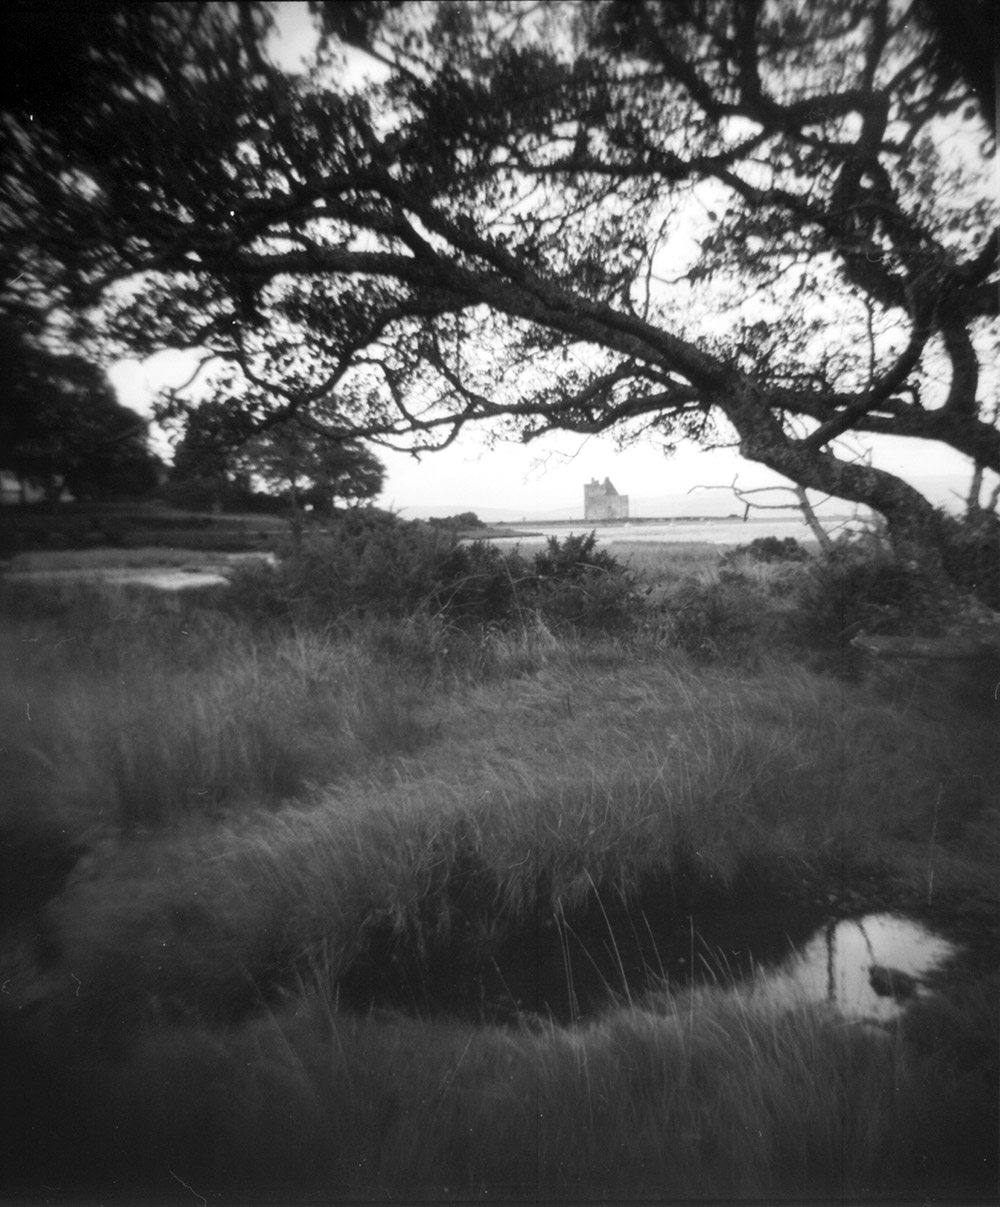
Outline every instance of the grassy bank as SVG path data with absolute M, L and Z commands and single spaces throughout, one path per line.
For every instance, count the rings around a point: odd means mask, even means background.
M 90 554 L 99 551 L 149 548 L 153 546 L 207 551 L 266 549 L 288 536 L 288 521 L 274 515 L 224 514 L 185 511 L 155 503 L 42 504 L 0 508 L 0 558 L 32 556 L 40 549 L 47 554 L 72 551 Z
M 297 629 L 208 607 L 176 614 L 145 598 L 93 589 L 74 598 L 10 596 L 0 650 L 7 800 L 3 820 L 7 879 L 1 1041 L 12 1079 L 4 1163 L 17 1195 L 61 1201 L 334 1198 L 554 1198 L 990 1195 L 996 1179 L 997 764 L 992 706 L 951 669 L 832 673 L 829 657 L 818 669 L 796 634 L 795 567 L 743 567 L 721 577 L 714 550 L 686 551 L 634 564 L 642 613 L 622 632 L 577 634 L 533 616 L 514 626 L 461 628 L 434 614 Z M 735 965 L 694 981 L 673 954 L 724 909 L 747 915 L 768 908 L 782 921 L 775 948 L 827 919 L 892 907 L 921 918 L 961 944 L 951 973 L 890 1029 L 848 1023 L 823 1002 L 776 1008 Z

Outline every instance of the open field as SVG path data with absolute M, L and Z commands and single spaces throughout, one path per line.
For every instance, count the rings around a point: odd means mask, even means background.
M 632 569 L 638 621 L 619 632 L 575 632 L 527 614 L 514 625 L 460 629 L 437 614 L 354 617 L 348 626 L 264 622 L 217 598 L 179 610 L 115 583 L 55 591 L 1 581 L 0 712 L 4 766 L 0 1059 L 8 1080 L 0 1169 L 11 1201 L 51 1202 L 534 1201 L 923 1197 L 988 1200 L 997 1193 L 997 978 L 1000 769 L 991 667 L 865 666 L 795 640 L 801 566 L 744 563 L 727 579 L 710 547 L 611 546 Z M 938 963 L 881 995 L 885 1011 L 845 1014 L 832 972 L 850 957 L 874 985 L 876 919 L 888 913 L 920 925 L 941 945 Z M 813 944 L 829 965 L 818 996 L 792 985 L 791 956 Z

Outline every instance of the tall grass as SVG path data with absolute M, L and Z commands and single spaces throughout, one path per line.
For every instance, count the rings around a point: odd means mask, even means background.
M 604 546 L 610 555 L 627 564 L 629 570 L 647 584 L 669 585 L 693 573 L 715 568 L 725 548 L 708 542 L 693 542 L 659 543 L 640 541 L 619 540 L 609 542 Z
M 44 810 L 74 817 L 77 824 L 148 826 L 291 798 L 312 782 L 324 782 L 367 767 L 422 740 L 418 695 L 412 684 L 373 662 L 363 649 L 315 631 L 268 633 L 208 612 L 182 615 L 103 589 L 56 617 L 23 618 L 7 625 L 0 639 L 0 674 L 6 678 L 0 713 L 4 736 L 8 811 Z
M 929 1113 L 944 1122 L 949 1140 L 966 1128 L 973 1159 L 983 1160 L 985 1080 L 909 1050 L 897 1036 L 844 1024 L 814 1005 L 776 1011 L 750 989 L 698 990 L 663 999 L 657 1009 L 622 1009 L 587 1027 L 514 1031 L 411 1019 L 345 1015 L 324 995 L 307 991 L 296 1005 L 224 1034 L 178 1027 L 143 1032 L 127 1064 L 85 1063 L 69 1072 L 66 1117 L 49 1118 L 48 1159 L 97 1194 L 166 1193 L 179 1202 L 185 1187 L 207 1199 L 234 1196 L 245 1202 L 343 1199 L 585 1201 L 743 1199 L 989 1194 L 989 1174 L 972 1182 L 954 1150 L 927 1129 Z M 42 1155 L 22 1150 L 17 1156 L 26 1182 L 32 1174 Z
M 891 843 L 901 891 L 922 898 L 941 775 L 955 753 L 938 729 L 854 689 L 791 667 L 745 679 L 723 672 L 697 672 L 682 663 L 602 670 L 576 665 L 551 666 L 539 677 L 468 686 L 434 702 L 434 741 L 393 759 L 387 772 L 354 774 L 279 810 L 231 812 L 224 823 L 142 843 L 113 844 L 93 855 L 87 870 L 45 915 L 46 938 L 85 985 L 66 980 L 52 1008 L 129 1018 L 223 1017 L 244 1012 L 291 985 L 302 968 L 322 964 L 335 982 L 375 953 L 417 969 L 430 956 L 475 964 L 534 919 L 585 908 L 595 894 L 627 902 L 655 882 L 678 894 L 678 909 L 704 892 L 722 893 L 749 879 L 802 894 L 822 876 L 875 876 Z M 939 903 L 964 892 L 963 861 L 936 860 L 934 892 Z
M 205 611 L 167 612 L 120 592 L 94 592 L 13 614 L 0 639 L 7 836 L 41 821 L 89 847 L 60 892 L 54 871 L 4 936 L 0 1058 L 10 1077 L 1 1160 L 8 1186 L 32 1194 L 58 1170 L 64 1186 L 104 1197 L 371 1198 L 686 1198 L 982 1192 L 995 1168 L 995 988 L 972 961 L 951 993 L 925 1003 L 894 1033 L 850 1025 L 815 1005 L 779 1011 L 746 983 L 649 989 L 634 992 L 620 956 L 601 965 L 608 989 L 596 1018 L 565 1027 L 523 1002 L 506 1015 L 466 1009 L 484 969 L 498 968 L 506 945 L 536 935 L 538 951 L 567 946 L 589 916 L 616 955 L 615 919 L 644 924 L 635 904 L 659 893 L 666 922 L 680 925 L 703 901 L 765 892 L 835 913 L 898 904 L 959 927 L 972 954 L 995 950 L 998 770 L 987 715 L 954 712 L 942 693 L 931 708 L 918 682 L 849 682 L 776 655 L 768 626 L 754 625 L 758 657 L 723 660 L 725 625 L 742 591 L 772 615 L 788 611 L 787 567 L 696 568 L 698 588 L 727 591 L 713 659 L 684 647 L 670 603 L 693 571 L 689 562 L 645 627 L 582 636 L 538 618 L 475 630 L 427 613 L 298 631 Z

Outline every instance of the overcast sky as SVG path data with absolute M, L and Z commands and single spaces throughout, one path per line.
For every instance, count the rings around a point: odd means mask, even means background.
M 612 440 L 564 435 L 527 447 L 501 443 L 492 448 L 472 436 L 450 449 L 417 460 L 398 454 L 379 453 L 390 472 L 382 502 L 413 515 L 451 513 L 457 510 L 471 510 L 491 518 L 572 518 L 582 516 L 584 483 L 609 476 L 619 492 L 630 497 L 630 515 L 645 516 L 728 514 L 741 508 L 727 487 L 737 477 L 741 488 L 789 484 L 777 475 L 744 460 L 733 450 L 724 449 L 704 451 L 689 445 L 668 457 L 652 442 L 618 452 Z M 927 446 L 923 441 L 884 441 L 876 454 L 876 463 L 909 479 L 937 503 L 955 502 L 954 492 L 965 495 L 971 474 L 971 464 L 942 445 Z M 777 491 L 754 497 L 765 503 L 793 502 L 788 492 Z M 850 507 L 838 500 L 831 509 L 845 513 Z

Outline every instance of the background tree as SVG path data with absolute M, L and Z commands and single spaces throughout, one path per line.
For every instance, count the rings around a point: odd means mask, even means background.
M 176 506 L 196 510 L 247 510 L 254 506 L 254 492 L 248 468 L 239 461 L 235 450 L 253 436 L 240 416 L 209 400 L 187 413 L 183 433 L 176 446 L 168 481 L 159 493 L 161 498 Z
M 385 468 L 372 452 L 356 442 L 342 443 L 329 440 L 294 419 L 270 427 L 240 450 L 239 460 L 246 473 L 259 481 L 269 493 L 287 498 L 295 513 L 305 504 L 329 515 L 338 500 L 350 504 L 373 498 L 381 492 L 385 477 Z
M 79 501 L 96 501 L 146 494 L 156 487 L 161 464 L 148 448 L 146 425 L 139 415 L 118 403 L 113 389 L 103 373 L 80 356 L 54 353 L 36 344 L 13 324 L 0 321 L 0 464 L 26 483 L 42 489 L 50 500 L 58 499 L 65 488 Z
M 682 437 L 728 442 L 797 485 L 869 506 L 882 514 L 896 543 L 932 550 L 942 529 L 933 506 L 901 477 L 837 455 L 837 438 L 851 432 L 943 442 L 981 468 L 1000 472 L 1000 437 L 987 402 L 996 388 L 990 356 L 996 338 L 998 209 L 990 163 L 995 139 L 979 51 L 943 34 L 942 5 L 882 0 L 765 3 L 759 0 L 640 0 L 532 6 L 499 1 L 473 5 L 313 4 L 324 35 L 315 72 L 289 76 L 268 60 L 268 13 L 255 5 L 121 7 L 101 29 L 72 125 L 5 114 L 10 152 L 1 209 L 10 306 L 71 312 L 111 350 L 140 355 L 167 344 L 203 348 L 235 369 L 215 401 L 262 431 L 296 417 L 337 441 L 362 437 L 435 448 L 476 420 L 526 440 L 555 429 L 659 439 L 668 449 Z M 991 6 L 956 2 L 973 35 L 990 35 Z M 369 83 L 344 68 L 362 50 L 373 69 Z
M 263 503 L 262 495 L 291 506 L 294 512 L 307 505 L 329 515 L 338 500 L 348 504 L 375 497 L 383 487 L 386 469 L 373 453 L 357 442 L 340 443 L 326 439 L 294 418 L 256 432 L 245 416 L 209 399 L 191 411 L 177 447 L 165 497 L 182 505 L 199 508 L 256 509 Z

